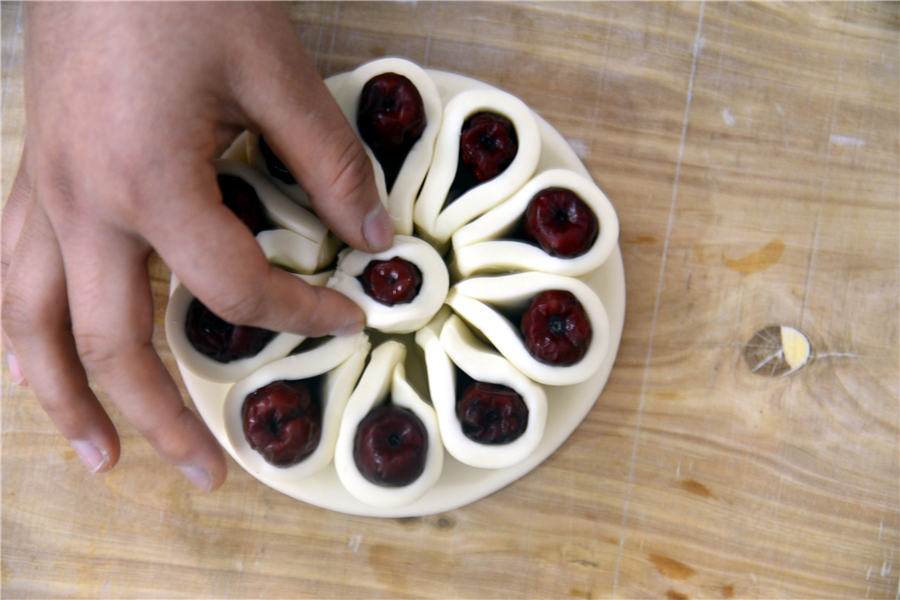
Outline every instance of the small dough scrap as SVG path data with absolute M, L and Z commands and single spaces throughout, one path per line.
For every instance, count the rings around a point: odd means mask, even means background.
M 478 272 L 493 272 L 515 270 L 534 270 L 572 276 L 584 275 L 600 267 L 615 248 L 618 240 L 619 224 L 615 210 L 605 195 L 593 181 L 567 169 L 550 169 L 537 175 L 510 198 L 454 233 L 452 239 L 455 267 L 464 278 Z M 597 218 L 599 228 L 597 238 L 587 252 L 579 256 L 570 258 L 555 257 L 544 251 L 538 244 L 516 239 L 503 239 L 522 222 L 532 197 L 549 188 L 562 188 L 571 190 L 589 206 Z
M 214 161 L 214 166 L 218 174 L 232 175 L 242 179 L 254 188 L 268 218 L 278 226 L 291 231 L 307 239 L 309 243 L 305 245 L 318 248 L 315 258 L 316 265 L 312 270 L 302 271 L 309 272 L 316 271 L 328 265 L 333 261 L 340 244 L 318 217 L 283 194 L 261 173 L 249 165 L 233 160 L 218 159 Z M 307 258 L 299 262 L 311 263 L 312 250 L 302 249 L 302 256 Z
M 349 336 L 333 337 L 319 346 L 307 351 L 285 357 L 262 367 L 237 382 L 229 389 L 223 406 L 225 427 L 228 440 L 245 469 L 261 479 L 283 484 L 298 481 L 318 472 L 332 461 L 344 408 L 362 371 L 370 346 L 367 334 L 360 333 Z M 324 375 L 321 385 L 322 420 L 319 444 L 311 454 L 297 464 L 287 467 L 272 465 L 250 446 L 244 434 L 242 413 L 244 401 L 249 394 L 275 381 L 308 379 Z
M 388 210 L 397 234 L 408 235 L 413 234 L 413 208 L 415 200 L 432 160 L 435 142 L 441 125 L 442 105 L 437 87 L 426 71 L 414 63 L 402 58 L 388 57 L 365 63 L 349 73 L 341 86 L 331 90 L 342 111 L 363 144 L 372 163 L 379 193 Z M 384 172 L 374 154 L 362 138 L 357 127 L 357 118 L 360 96 L 364 86 L 372 78 L 383 73 L 395 73 L 408 78 L 417 89 L 422 99 L 426 118 L 426 126 L 420 138 L 410 150 L 389 193 L 386 190 Z
M 494 347 L 517 368 L 533 380 L 543 384 L 557 386 L 581 383 L 596 373 L 609 347 L 609 319 L 603 303 L 594 291 L 581 280 L 566 276 L 536 272 L 524 272 L 507 275 L 472 278 L 457 283 L 450 291 L 446 302 L 458 315 L 483 334 Z M 532 298 L 543 291 L 554 289 L 566 290 L 572 293 L 582 305 L 592 328 L 592 338 L 586 353 L 579 362 L 571 365 L 551 365 L 535 359 L 526 349 L 517 324 L 513 324 L 494 307 L 520 312 L 524 310 Z
M 522 461 L 532 453 L 541 441 L 545 429 L 547 414 L 547 399 L 543 388 L 530 380 L 500 355 L 479 342 L 462 320 L 445 307 L 430 324 L 417 333 L 416 342 L 424 350 L 431 400 L 437 416 L 445 448 L 456 460 L 474 467 L 495 469 L 509 467 Z M 474 380 L 503 385 L 513 389 L 521 396 L 528 409 L 528 424 L 522 435 L 514 441 L 504 444 L 483 444 L 468 438 L 464 433 L 456 413 L 457 395 L 456 366 Z
M 448 102 L 444 109 L 442 126 L 439 133 L 431 166 L 415 206 L 414 221 L 424 235 L 439 246 L 445 245 L 453 233 L 462 226 L 512 195 L 531 177 L 537 166 L 541 150 L 541 144 L 537 121 L 531 109 L 515 96 L 499 90 L 489 89 L 474 89 L 459 93 Z M 473 187 L 445 207 L 445 202 L 457 171 L 462 127 L 467 118 L 481 110 L 502 114 L 513 123 L 518 141 L 517 154 L 509 166 L 497 176 Z
M 421 399 L 407 381 L 403 364 L 406 353 L 405 346 L 395 341 L 388 341 L 373 349 L 369 362 L 347 404 L 341 424 L 334 459 L 334 463 L 337 474 L 344 487 L 355 497 L 364 503 L 381 507 L 397 507 L 409 504 L 433 487 L 442 473 L 444 452 L 437 419 L 431 407 Z M 359 424 L 371 410 L 389 398 L 392 403 L 412 411 L 424 424 L 428 438 L 428 445 L 424 470 L 416 480 L 404 486 L 392 487 L 378 485 L 369 481 L 360 473 L 353 455 L 355 439 Z
M 444 303 L 449 287 L 449 276 L 443 259 L 426 241 L 410 236 L 397 235 L 391 248 L 375 254 L 347 248 L 339 256 L 336 272 L 327 285 L 343 293 L 359 305 L 366 314 L 368 326 L 387 333 L 407 333 L 415 331 L 428 323 Z M 394 257 L 399 257 L 416 265 L 422 274 L 422 284 L 418 294 L 411 302 L 389 306 L 380 303 L 366 294 L 358 278 L 372 260 L 389 260 Z

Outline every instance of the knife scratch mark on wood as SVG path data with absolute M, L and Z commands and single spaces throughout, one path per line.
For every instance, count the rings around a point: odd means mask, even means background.
M 722 254 L 722 260 L 726 267 L 742 274 L 750 274 L 765 270 L 777 264 L 784 252 L 785 248 L 785 243 L 780 239 L 776 238 L 757 251 L 749 253 L 743 257 L 736 259 L 731 259 Z
M 863 147 L 866 145 L 866 141 L 856 137 L 840 135 L 841 134 L 830 134 L 830 143 L 839 146 L 859 147 Z

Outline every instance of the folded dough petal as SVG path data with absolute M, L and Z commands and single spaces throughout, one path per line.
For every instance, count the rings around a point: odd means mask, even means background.
M 444 107 L 443 120 L 436 144 L 432 164 L 417 200 L 414 212 L 415 223 L 425 235 L 441 247 L 456 230 L 510 196 L 524 184 L 533 174 L 540 156 L 540 134 L 534 113 L 521 100 L 510 94 L 496 89 L 473 89 L 456 94 Z M 467 118 L 480 111 L 488 111 L 503 115 L 513 123 L 518 141 L 518 149 L 515 157 L 506 169 L 498 175 L 473 187 L 445 206 L 448 194 L 456 174 L 459 160 L 461 130 Z
M 260 147 L 260 136 L 254 133 L 248 132 L 246 142 L 245 140 L 247 161 L 253 168 L 263 175 L 265 179 L 280 190 L 285 195 L 294 202 L 307 209 L 311 208 L 311 202 L 308 195 L 298 183 L 286 183 L 271 173 L 262 154 Z
M 406 353 L 405 347 L 397 341 L 387 341 L 373 350 L 368 364 L 346 406 L 340 428 L 334 459 L 335 468 L 340 481 L 351 494 L 362 502 L 379 507 L 395 507 L 409 504 L 427 492 L 439 479 L 443 465 L 443 449 L 436 417 L 431 407 L 422 400 L 406 380 L 403 364 Z M 388 397 L 393 404 L 411 411 L 421 420 L 426 430 L 428 441 L 424 470 L 416 480 L 404 486 L 392 487 L 378 485 L 367 480 L 358 469 L 354 457 L 354 444 L 359 424 L 372 409 L 384 402 Z
M 315 267 L 301 272 L 311 272 L 321 269 L 333 261 L 340 244 L 318 217 L 286 196 L 258 171 L 246 164 L 233 160 L 219 159 L 214 161 L 214 166 L 218 174 L 227 174 L 241 178 L 254 188 L 267 216 L 276 225 L 293 232 L 309 241 L 304 245 L 310 248 L 317 248 L 318 252 L 314 256 L 311 249 L 302 249 L 303 264 L 315 263 Z
M 609 319 L 603 303 L 592 289 L 579 279 L 547 273 L 527 272 L 508 275 L 472 278 L 457 283 L 450 291 L 446 302 L 458 315 L 483 334 L 494 347 L 517 368 L 533 380 L 548 385 L 571 385 L 585 381 L 597 371 L 609 347 Z M 592 337 L 585 355 L 573 365 L 553 365 L 537 360 L 526 349 L 517 323 L 513 324 L 502 312 L 522 312 L 533 297 L 546 290 L 564 290 L 572 293 L 581 304 L 592 327 Z
M 522 461 L 534 451 L 543 437 L 547 415 L 547 402 L 544 390 L 511 365 L 509 361 L 477 340 L 461 319 L 444 307 L 431 323 L 416 334 L 416 342 L 424 350 L 430 395 L 438 421 L 444 446 L 451 455 L 462 463 L 479 468 L 505 468 Z M 475 381 L 498 384 L 511 388 L 521 396 L 528 409 L 528 424 L 521 436 L 506 444 L 484 444 L 473 440 L 465 435 L 456 412 L 456 405 L 460 392 L 457 388 L 457 367 Z
M 287 229 L 262 230 L 256 238 L 271 263 L 290 271 L 301 274 L 312 275 L 325 265 L 333 261 L 334 251 L 331 247 L 318 243 L 295 232 Z
M 388 57 L 363 64 L 345 76 L 332 91 L 342 111 L 365 147 L 372 162 L 380 192 L 390 213 L 396 234 L 409 235 L 413 233 L 413 208 L 416 197 L 431 163 L 436 138 L 441 125 L 442 105 L 437 87 L 429 75 L 418 65 L 402 58 Z M 386 192 L 384 172 L 380 163 L 360 135 L 357 125 L 358 106 L 362 89 L 371 78 L 385 73 L 395 73 L 408 78 L 417 89 L 423 101 L 426 119 L 426 126 L 421 136 L 408 153 L 390 191 Z
M 349 336 L 334 337 L 309 350 L 285 357 L 261 367 L 236 383 L 228 390 L 223 407 L 225 428 L 230 444 L 243 467 L 256 476 L 277 483 L 286 483 L 300 480 L 319 471 L 332 461 L 344 409 L 363 368 L 370 346 L 368 338 L 363 332 Z M 318 392 L 322 408 L 321 436 L 316 449 L 299 463 L 288 467 L 279 467 L 268 462 L 249 445 L 243 430 L 243 404 L 249 394 L 275 381 L 315 379 L 321 377 Z
M 196 350 L 188 339 L 185 328 L 189 308 L 195 297 L 183 284 L 177 282 L 170 296 L 166 310 L 165 327 L 168 344 L 177 360 L 194 374 L 210 381 L 231 382 L 240 379 L 262 365 L 285 356 L 304 341 L 304 336 L 287 333 L 277 333 L 261 351 L 253 356 L 228 362 L 219 362 Z M 285 230 L 261 231 L 256 237 L 270 262 L 281 265 L 295 271 L 301 271 L 304 265 L 308 264 L 311 251 L 311 242 L 295 233 Z M 334 272 L 325 271 L 312 274 L 295 274 L 301 279 L 312 285 L 320 286 L 325 284 Z
M 520 270 L 533 270 L 572 276 L 580 276 L 599 268 L 617 245 L 619 225 L 615 210 L 600 188 L 586 178 L 568 169 L 550 169 L 537 175 L 510 198 L 454 233 L 452 237 L 454 267 L 463 278 L 478 272 Z M 531 199 L 548 188 L 564 188 L 572 191 L 585 202 L 597 218 L 599 229 L 597 237 L 587 252 L 579 256 L 567 258 L 553 256 L 544 251 L 537 243 L 504 237 L 520 227 Z
M 397 235 L 391 248 L 376 254 L 350 249 L 343 251 L 339 257 L 336 272 L 327 285 L 343 293 L 360 306 L 366 315 L 368 326 L 387 333 L 408 333 L 418 329 L 430 321 L 444 303 L 449 286 L 449 276 L 443 259 L 429 244 L 415 237 Z M 398 256 L 416 265 L 422 276 L 422 284 L 416 297 L 410 303 L 388 306 L 380 303 L 366 294 L 359 278 L 371 260 L 387 260 Z

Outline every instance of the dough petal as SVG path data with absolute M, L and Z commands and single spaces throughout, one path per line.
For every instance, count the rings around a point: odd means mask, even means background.
M 253 187 L 268 217 L 275 225 L 293 232 L 307 240 L 306 247 L 296 249 L 298 262 L 306 264 L 312 262 L 311 256 L 315 256 L 315 267 L 300 272 L 311 272 L 321 269 L 332 262 L 339 247 L 339 243 L 317 216 L 284 194 L 261 173 L 249 165 L 233 160 L 218 159 L 213 162 L 217 173 L 238 176 Z M 312 248 L 318 248 L 317 252 L 313 252 Z
M 500 276 L 472 278 L 460 282 L 453 287 L 448 296 L 447 303 L 458 315 L 483 334 L 504 357 L 533 380 L 548 385 L 570 385 L 584 382 L 597 371 L 609 347 L 609 319 L 603 303 L 592 289 L 579 279 L 564 276 L 535 272 L 527 272 Z M 513 312 L 524 310 L 531 299 L 542 291 L 552 289 L 566 290 L 574 294 L 582 305 L 592 326 L 592 338 L 584 357 L 573 365 L 562 366 L 547 364 L 536 359 L 528 352 L 518 331 L 518 324 L 511 323 L 496 307 Z
M 247 162 L 256 170 L 271 184 L 277 188 L 290 199 L 304 208 L 311 209 L 311 203 L 308 195 L 298 183 L 287 183 L 274 176 L 268 169 L 260 148 L 260 135 L 248 132 L 246 142 L 246 150 Z
M 540 154 L 540 135 L 534 113 L 520 100 L 509 93 L 491 89 L 476 89 L 462 92 L 452 98 L 444 108 L 443 119 L 430 169 L 417 200 L 414 213 L 415 223 L 430 240 L 440 247 L 446 244 L 452 234 L 460 227 L 506 199 L 522 186 L 534 173 Z M 466 118 L 479 111 L 489 111 L 504 115 L 513 122 L 518 140 L 518 150 L 511 164 L 499 175 L 472 188 L 445 206 L 446 200 L 458 168 L 461 131 Z
M 237 382 L 230 388 L 223 406 L 225 427 L 228 439 L 243 467 L 261 479 L 282 484 L 298 481 L 314 474 L 329 464 L 333 458 L 342 416 L 349 397 L 362 371 L 370 346 L 367 335 L 361 333 L 356 335 L 331 338 L 313 349 L 288 356 L 264 366 Z M 244 400 L 252 392 L 276 381 L 310 379 L 322 376 L 319 392 L 322 404 L 322 426 L 319 444 L 311 454 L 294 466 L 280 467 L 270 464 L 250 446 L 243 432 L 242 412 Z
M 439 479 L 443 465 L 443 447 L 438 424 L 433 409 L 421 399 L 406 380 L 403 364 L 406 353 L 405 347 L 397 341 L 387 341 L 373 350 L 368 364 L 347 404 L 339 431 L 334 461 L 338 477 L 344 486 L 354 497 L 370 505 L 382 507 L 395 507 L 409 504 L 427 492 Z M 404 486 L 396 487 L 381 486 L 368 481 L 359 471 L 353 455 L 354 441 L 359 424 L 372 409 L 389 397 L 392 403 L 412 411 L 424 424 L 428 438 L 428 446 L 423 473 L 414 481 Z
M 590 180 L 567 169 L 550 169 L 537 175 L 510 198 L 454 233 L 452 237 L 454 267 L 463 278 L 481 272 L 518 271 L 533 270 L 572 276 L 580 276 L 599 268 L 611 254 L 618 242 L 619 224 L 615 210 L 603 192 Z M 575 192 L 590 208 L 597 218 L 599 229 L 597 237 L 587 252 L 577 257 L 563 258 L 550 255 L 537 244 L 507 237 L 522 221 L 532 197 L 549 188 L 564 188 Z
M 174 287 L 166 307 L 165 328 L 168 343 L 177 361 L 199 377 L 215 382 L 233 382 L 244 377 L 261 366 L 285 356 L 304 341 L 305 337 L 297 334 L 279 333 L 258 353 L 254 356 L 225 363 L 216 361 L 197 351 L 187 338 L 185 327 L 188 310 L 195 297 L 182 283 L 173 280 Z M 278 264 L 298 272 L 315 261 L 313 255 L 321 256 L 314 243 L 294 232 L 282 229 L 260 232 L 256 237 L 270 263 Z M 332 275 L 333 271 L 323 271 L 316 273 L 294 273 L 297 277 L 312 285 L 325 285 Z
M 541 441 L 545 429 L 547 414 L 547 401 L 544 389 L 527 378 L 498 353 L 478 341 L 462 320 L 444 308 L 430 324 L 417 333 L 416 341 L 425 353 L 430 395 L 439 423 L 444 446 L 451 455 L 462 463 L 479 468 L 504 468 L 519 463 L 532 453 Z M 514 441 L 504 444 L 485 444 L 474 441 L 464 434 L 456 412 L 457 396 L 457 368 L 476 381 L 498 384 L 512 388 L 520 395 L 528 408 L 528 424 L 524 433 Z
M 449 276 L 443 259 L 429 244 L 417 238 L 398 235 L 394 239 L 392 247 L 379 253 L 372 254 L 357 250 L 348 249 L 341 253 L 335 274 L 328 283 L 329 287 L 341 292 L 359 305 L 366 314 L 368 326 L 386 333 L 408 333 L 416 330 L 428 323 L 444 303 L 449 287 Z M 422 284 L 418 294 L 410 303 L 388 306 L 380 303 L 366 294 L 358 278 L 371 260 L 388 260 L 396 256 L 411 262 L 417 266 L 422 276 Z
M 442 121 L 442 104 L 436 85 L 428 74 L 418 65 L 402 58 L 388 57 L 365 63 L 350 73 L 340 86 L 332 91 L 342 111 L 365 147 L 374 169 L 380 194 L 387 207 L 397 234 L 410 235 L 413 231 L 413 208 L 415 200 L 432 160 L 434 146 Z M 357 125 L 359 99 L 364 86 L 372 78 L 383 73 L 396 73 L 409 79 L 419 92 L 425 109 L 426 125 L 421 137 L 409 151 L 389 193 L 386 190 L 384 172 L 378 160 L 360 135 Z

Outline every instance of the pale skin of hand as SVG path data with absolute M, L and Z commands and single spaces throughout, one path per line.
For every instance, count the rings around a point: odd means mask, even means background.
M 244 128 L 262 133 L 310 196 L 322 220 L 349 245 L 373 252 L 389 247 L 392 235 L 390 220 L 377 196 L 371 164 L 278 6 L 194 3 L 26 5 L 25 58 L 26 132 L 22 161 L 2 218 L 3 333 L 13 377 L 29 384 L 46 412 L 89 469 L 98 473 L 114 467 L 121 451 L 116 430 L 88 382 L 98 386 L 165 460 L 179 468 L 196 487 L 210 492 L 224 481 L 227 467 L 220 447 L 199 418 L 185 407 L 177 386 L 152 347 L 153 311 L 147 263 L 153 249 L 200 300 L 229 322 L 311 335 L 359 331 L 365 316 L 349 299 L 332 290 L 311 287 L 268 263 L 250 232 L 222 203 L 211 163 Z

